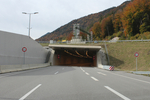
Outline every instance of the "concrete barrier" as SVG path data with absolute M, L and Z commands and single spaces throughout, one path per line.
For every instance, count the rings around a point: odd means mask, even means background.
M 39 68 L 51 66 L 50 65 L 49 63 L 45 63 L 43 64 L 33 64 L 19 65 L 0 65 L 0 73 L 5 73 L 10 72 L 21 71 L 26 70 Z
M 103 69 L 104 69 L 112 71 L 114 70 L 114 66 L 108 65 L 103 65 Z

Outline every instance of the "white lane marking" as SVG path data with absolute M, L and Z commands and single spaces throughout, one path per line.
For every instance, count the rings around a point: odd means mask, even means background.
M 84 72 L 85 72 L 85 69 L 84 71 L 82 67 L 79 68 Z
M 23 100 L 27 97 L 38 88 L 42 85 L 40 84 L 26 94 L 22 97 L 18 100 Z
M 89 73 L 85 72 L 86 75 L 89 75 Z
M 138 79 L 126 76 L 116 74 L 112 73 L 110 74 L 112 74 L 126 78 L 138 81 L 150 84 L 150 82 Z
M 83 70 L 81 66 L 80 68 L 82 70 Z
M 114 75 L 115 75 L 126 78 L 134 80 L 145 83 L 150 84 L 150 82 L 138 79 L 126 76 L 122 75 L 121 75 L 107 71 L 103 70 L 100 70 Z
M 58 70 L 55 74 L 55 75 L 59 73 Z
M 100 81 L 94 77 L 91 76 L 91 78 L 95 81 Z
M 96 73 L 106 76 L 106 74 L 99 72 Z
M 112 92 L 120 97 L 125 100 L 131 100 L 118 92 L 107 86 L 103 86 Z

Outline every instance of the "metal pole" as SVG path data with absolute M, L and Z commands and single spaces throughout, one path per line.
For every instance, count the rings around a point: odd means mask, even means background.
M 29 28 L 28 35 L 30 38 L 30 31 L 31 27 L 30 29 L 31 18 L 31 14 L 38 14 L 38 12 L 31 13 L 21 12 L 24 14 L 29 14 L 29 26 L 28 30 Z
M 24 53 L 24 65 L 25 63 L 25 51 Z
M 136 72 L 137 70 L 137 56 L 136 58 Z
M 31 18 L 31 13 L 29 13 L 29 31 L 28 35 L 30 38 L 30 28 L 31 30 L 30 26 Z
M 108 60 L 108 64 L 110 64 L 109 57 L 107 49 L 106 42 L 105 43 L 105 47 Z

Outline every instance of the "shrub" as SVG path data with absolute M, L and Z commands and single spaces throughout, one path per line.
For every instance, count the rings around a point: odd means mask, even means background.
M 121 37 L 123 34 L 123 32 L 119 31 L 116 35 L 117 37 Z

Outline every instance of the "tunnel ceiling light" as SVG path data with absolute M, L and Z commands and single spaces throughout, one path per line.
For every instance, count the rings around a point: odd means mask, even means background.
M 88 51 L 86 51 L 86 53 L 87 57 L 92 58 L 92 57 L 88 55 Z
M 82 56 L 84 55 L 79 54 L 79 52 L 75 51 L 79 56 L 86 58 L 89 58 L 86 56 Z
M 81 56 L 75 55 L 71 53 L 66 50 L 63 51 L 65 52 L 72 56 L 79 57 Z

